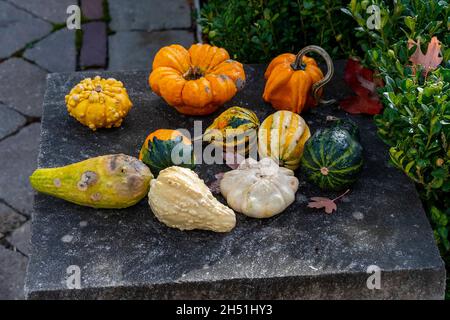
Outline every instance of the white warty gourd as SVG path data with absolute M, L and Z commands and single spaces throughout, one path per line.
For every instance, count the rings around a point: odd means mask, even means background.
M 190 230 L 197 229 L 208 230 L 218 232 L 229 232 L 235 227 L 236 221 L 235 213 L 229 208 L 221 203 L 214 197 L 209 189 L 193 170 L 176 166 L 172 166 L 163 170 L 159 173 L 158 178 L 152 180 L 149 195 L 149 204 L 153 212 L 159 221 L 170 227 L 182 230 Z

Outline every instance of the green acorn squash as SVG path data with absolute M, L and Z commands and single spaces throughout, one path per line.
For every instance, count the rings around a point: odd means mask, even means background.
M 363 165 L 362 145 L 351 135 L 357 131 L 345 129 L 339 125 L 335 125 L 330 128 L 320 129 L 307 141 L 301 161 L 302 170 L 306 175 L 307 180 L 317 185 L 324 190 L 338 191 L 347 188 L 356 181 Z
M 160 129 L 148 135 L 140 151 L 139 158 L 142 161 L 150 168 L 152 173 L 156 176 L 162 170 L 175 165 L 192 169 L 195 165 L 195 160 L 191 141 L 179 131 L 167 129 Z

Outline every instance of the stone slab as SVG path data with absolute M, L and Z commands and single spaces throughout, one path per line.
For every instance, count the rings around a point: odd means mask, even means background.
M 45 90 L 46 77 L 47 73 L 39 67 L 19 58 L 11 58 L 0 64 L 0 101 L 24 115 L 32 117 L 40 117 L 42 113 L 42 106 Z
M 90 22 L 82 25 L 83 33 L 83 39 L 81 51 L 80 56 L 80 65 L 82 68 L 95 67 L 105 68 L 107 61 L 107 28 L 106 23 L 102 22 Z
M 110 28 L 114 31 L 124 31 L 135 30 L 147 31 L 189 28 L 191 27 L 191 10 L 188 0 L 169 0 L 161 1 L 157 0 L 135 1 L 128 1 L 126 5 L 120 0 L 108 0 L 109 11 L 111 18 Z
M 35 17 L 32 15 L 24 11 L 17 8 L 8 2 L 0 1 L 0 60 L 4 59 L 21 50 L 29 43 L 39 39 L 51 32 L 52 28 L 51 24 Z M 34 1 L 25 0 L 29 3 L 36 2 Z
M 17 112 L 10 108 L 0 103 L 0 140 L 11 134 L 15 132 L 26 123 L 26 118 Z
M 5 248 L 0 245 L 0 300 L 17 300 L 24 299 L 24 281 L 27 262 L 27 258 L 19 253 Z
M 32 213 L 34 193 L 29 184 L 28 178 L 35 169 L 37 165 L 36 161 L 38 153 L 40 127 L 40 123 L 33 123 L 20 130 L 17 134 L 6 139 L 0 142 L 0 157 L 2 164 L 2 169 L 0 177 L 0 198 L 19 212 L 28 216 Z
M 194 42 L 194 36 L 192 32 L 181 30 L 171 30 L 173 31 L 151 32 L 141 32 L 137 31 L 129 32 L 119 32 L 109 37 L 109 70 L 135 70 L 133 69 L 151 70 L 151 68 L 154 56 L 161 47 L 175 43 L 188 47 Z
M 12 209 L 8 206 L 2 203 L 0 203 L 0 233 L 5 234 L 9 233 L 16 229 L 17 228 L 26 221 L 26 217 L 23 216 Z
M 402 173 L 388 165 L 388 148 L 378 139 L 371 117 L 351 116 L 360 125 L 366 160 L 362 175 L 346 199 L 338 204 L 338 211 L 330 215 L 306 208 L 307 199 L 313 196 L 337 196 L 319 190 L 311 184 L 302 182 L 295 202 L 282 214 L 268 220 L 256 220 L 237 214 L 237 226 L 231 233 L 223 234 L 201 231 L 184 232 L 166 227 L 153 216 L 145 199 L 135 206 L 124 210 L 98 210 L 85 208 L 43 195 L 36 195 L 31 254 L 26 287 L 28 298 L 127 299 L 189 299 L 206 298 L 235 299 L 251 298 L 264 299 L 443 299 L 445 284 L 445 269 L 434 241 L 432 231 L 414 186 Z M 179 114 L 148 89 L 148 71 L 119 72 L 60 74 L 50 75 L 42 127 L 42 140 L 39 158 L 39 167 L 54 167 L 109 153 L 123 153 L 137 156 L 145 136 L 159 128 L 185 128 L 192 130 L 194 120 L 202 120 L 204 129 L 224 108 L 208 117 L 188 117 Z M 92 132 L 67 115 L 63 97 L 81 78 L 97 75 L 119 79 L 124 82 L 135 105 L 121 128 Z M 247 87 L 225 106 L 239 105 L 253 109 L 261 120 L 275 110 L 262 101 L 264 66 L 246 66 Z M 331 107 L 319 107 L 303 115 L 313 131 L 324 125 L 327 115 L 347 117 L 342 111 Z M 337 76 L 327 90 L 327 97 L 340 98 L 348 92 L 341 79 L 344 64 L 340 62 L 336 64 Z M 67 268 L 73 265 L 80 267 L 81 290 L 66 290 Z M 377 265 L 381 270 L 381 290 L 369 290 L 366 285 L 369 265 Z M 198 165 L 196 171 L 208 184 L 216 173 L 227 169 L 223 165 Z M 304 182 L 301 170 L 296 174 Z
M 104 14 L 103 9 L 103 1 L 105 0 L 81 0 L 81 8 L 83 16 L 91 20 L 97 20 L 102 19 Z
M 7 0 L 19 7 L 33 14 L 34 15 L 53 23 L 61 23 L 65 22 L 69 15 L 66 13 L 67 9 L 70 5 L 77 4 L 77 1 L 71 0 L 12 0 Z
M 29 222 L 24 223 L 21 227 L 15 230 L 11 235 L 7 237 L 7 241 L 11 244 L 16 251 L 18 251 L 27 256 L 29 255 L 30 242 L 31 234 L 31 221 L 27 221 Z
M 32 48 L 28 49 L 24 53 L 24 57 L 34 62 L 45 69 L 51 72 L 68 72 L 76 70 L 76 55 L 77 55 L 75 43 L 75 31 L 64 28 L 63 29 L 56 31 L 40 41 L 34 44 Z

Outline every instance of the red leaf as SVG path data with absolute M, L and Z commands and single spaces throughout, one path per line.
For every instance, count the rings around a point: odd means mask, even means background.
M 324 208 L 327 214 L 331 214 L 332 212 L 337 210 L 337 208 L 336 201 L 346 195 L 350 190 L 346 190 L 344 193 L 337 197 L 333 199 L 331 199 L 324 197 L 312 197 L 310 202 L 308 203 L 307 207 L 312 208 L 320 209 Z
M 310 208 L 313 208 L 320 209 L 324 208 L 326 213 L 329 214 L 338 209 L 334 201 L 330 199 L 326 198 L 318 197 L 313 197 L 311 202 L 309 202 L 307 206 Z
M 409 60 L 415 65 L 422 65 L 426 72 L 434 70 L 440 65 L 443 59 L 441 51 L 441 44 L 437 37 L 433 37 L 428 45 L 426 55 L 421 50 L 420 43 L 420 39 L 416 42 L 410 38 L 408 41 L 408 49 L 412 48 L 415 44 L 416 50 L 411 56 Z
M 348 113 L 357 114 L 363 113 L 372 115 L 380 113 L 382 109 L 382 105 L 379 100 L 376 90 L 377 87 L 384 85 L 380 79 L 374 77 L 374 72 L 371 70 L 363 67 L 358 60 L 350 58 L 347 62 L 345 69 L 344 78 L 346 82 L 352 89 L 356 95 L 354 96 L 348 97 L 340 101 L 340 107 Z
M 368 97 L 356 96 L 352 96 L 340 101 L 340 107 L 347 112 L 353 114 L 362 114 L 360 113 L 372 115 L 378 114 L 382 111 L 382 106 L 379 99 L 372 99 Z

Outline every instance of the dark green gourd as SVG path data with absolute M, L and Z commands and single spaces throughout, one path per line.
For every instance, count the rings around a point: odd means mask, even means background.
M 306 174 L 307 180 L 317 185 L 322 189 L 336 191 L 347 188 L 356 181 L 363 165 L 362 147 L 358 140 L 359 133 L 357 125 L 352 121 L 338 121 L 328 128 L 318 130 L 306 143 L 303 156 L 301 162 L 302 171 Z

